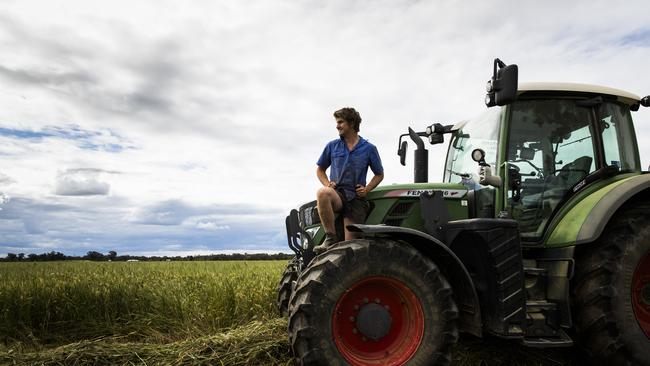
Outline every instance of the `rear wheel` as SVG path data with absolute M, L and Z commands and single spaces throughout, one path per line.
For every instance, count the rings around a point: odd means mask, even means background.
M 449 364 L 451 347 L 457 341 L 458 333 L 456 324 L 457 310 L 453 300 L 451 288 L 435 264 L 409 245 L 389 240 L 353 240 L 340 243 L 315 259 L 299 278 L 290 304 L 289 331 L 294 354 L 302 365 L 325 364 L 329 365 L 342 364 L 358 365 Z
M 585 246 L 578 257 L 575 293 L 576 305 L 576 327 L 583 347 L 597 363 L 612 365 L 650 365 L 650 276 L 650 207 L 649 206 L 624 207 L 620 216 L 614 219 L 607 227 L 596 247 Z
M 298 260 L 295 256 L 288 264 L 283 273 L 280 281 L 277 288 L 277 294 L 276 303 L 279 313 L 283 316 L 288 315 L 288 306 L 290 297 L 292 292 L 293 286 L 298 277 L 299 264 Z

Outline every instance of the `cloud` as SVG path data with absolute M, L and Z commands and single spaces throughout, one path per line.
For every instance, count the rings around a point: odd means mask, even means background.
M 10 201 L 10 197 L 4 193 L 2 192 L 0 192 L 0 211 L 2 210 L 2 206 L 6 204 Z
M 143 207 L 139 207 L 134 210 L 129 217 L 129 221 L 133 223 L 148 225 L 179 225 L 188 217 L 197 214 L 201 211 L 179 200 L 168 200 Z
M 219 230 L 228 230 L 231 228 L 227 225 L 221 225 L 217 222 L 215 221 L 205 220 L 201 220 L 196 223 L 196 228 L 204 230 L 214 231 Z
M 205 230 L 223 230 L 230 229 L 229 223 L 240 223 L 243 221 L 256 221 L 269 215 L 277 215 L 279 212 L 275 209 L 247 204 L 220 204 L 198 205 L 190 204 L 178 199 L 159 202 L 152 204 L 139 207 L 133 210 L 128 220 L 133 223 L 149 225 L 181 225 L 187 223 L 189 226 Z
M 83 72 L 59 72 L 53 71 L 21 70 L 11 69 L 0 65 L 0 74 L 10 79 L 21 83 L 30 84 L 34 84 L 38 86 L 54 87 L 62 85 L 79 84 L 86 84 L 96 82 L 91 74 Z
M 84 169 L 70 169 L 58 174 L 55 185 L 54 193 L 63 196 L 80 196 L 103 195 L 107 195 L 111 186 L 107 183 L 99 180 L 99 174 L 103 170 L 86 168 Z
M 7 185 L 15 183 L 16 181 L 7 175 L 1 172 L 0 173 L 0 186 L 5 185 Z

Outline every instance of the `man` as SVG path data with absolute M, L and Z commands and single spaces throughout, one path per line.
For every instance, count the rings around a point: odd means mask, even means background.
M 317 163 L 317 176 L 323 187 L 317 191 L 317 206 L 320 219 L 326 235 L 324 242 L 313 249 L 316 254 L 322 253 L 339 240 L 336 234 L 334 219 L 334 212 L 340 212 L 343 217 L 345 230 L 345 240 L 355 239 L 357 234 L 347 231 L 347 225 L 364 222 L 368 210 L 367 194 L 375 188 L 383 179 L 383 169 L 380 157 L 375 146 L 358 135 L 361 118 L 358 112 L 353 108 L 344 108 L 334 112 L 339 138 L 328 143 L 325 148 Z M 374 175 L 367 185 L 366 177 L 369 166 Z M 328 180 L 326 170 L 331 167 Z

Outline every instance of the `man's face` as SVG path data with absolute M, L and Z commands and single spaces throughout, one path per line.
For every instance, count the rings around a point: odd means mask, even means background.
M 348 122 L 343 119 L 339 117 L 340 118 L 336 118 L 336 127 L 340 136 L 346 136 L 354 132 L 353 128 Z

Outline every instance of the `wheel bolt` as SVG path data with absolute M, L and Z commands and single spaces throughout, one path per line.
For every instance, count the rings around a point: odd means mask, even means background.
M 355 317 L 354 316 L 350 316 L 349 319 L 352 323 L 353 322 L 355 321 Z
M 354 333 L 352 334 L 357 334 L 358 332 L 359 331 L 355 328 L 353 328 L 352 332 Z
M 354 305 L 354 309 L 357 310 L 359 310 L 359 305 Z
M 381 303 L 380 299 L 379 298 L 375 298 L 374 302 L 375 300 L 375 304 L 376 302 L 377 304 Z
M 362 341 L 366 342 L 367 340 L 367 339 L 364 335 L 362 338 Z
M 386 305 L 384 306 L 386 310 L 390 310 L 390 309 L 389 305 Z
M 363 301 L 363 302 L 367 304 L 368 302 L 369 304 L 369 299 L 368 298 L 364 298 Z

